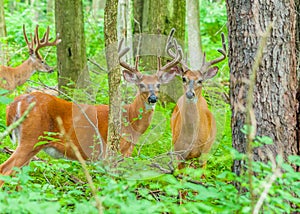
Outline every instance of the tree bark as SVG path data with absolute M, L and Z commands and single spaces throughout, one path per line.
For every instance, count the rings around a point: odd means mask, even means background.
M 56 30 L 60 35 L 62 42 L 57 46 L 58 66 L 58 72 L 59 76 L 58 83 L 59 90 L 61 90 L 66 93 L 70 92 L 69 90 L 65 90 L 65 87 L 76 88 L 84 88 L 88 84 L 89 80 L 89 74 L 87 68 L 86 49 L 84 31 L 83 13 L 82 8 L 83 8 L 81 0 L 68 1 L 60 0 L 55 0 L 55 16 Z M 67 84 L 74 83 L 72 87 Z
M 297 77 L 298 81 L 297 98 L 298 103 L 297 122 L 297 147 L 298 153 L 296 154 L 300 155 L 300 107 L 299 102 L 300 104 L 300 71 L 300 64 L 299 62 L 300 58 L 299 54 L 296 55 L 297 67 Z M 296 50 L 298 54 L 300 50 L 300 0 L 295 0 L 296 19 Z M 300 171 L 300 167 L 298 165 L 297 171 Z
M 119 147 L 121 128 L 121 97 L 120 88 L 121 76 L 119 66 L 117 50 L 117 23 L 118 1 L 116 0 L 106 1 L 106 4 L 104 18 L 104 29 L 105 37 L 106 55 L 108 70 L 109 94 L 109 120 L 108 129 L 107 150 L 108 148 L 107 154 L 109 157 L 115 155 L 119 151 Z
M 6 26 L 5 21 L 4 6 L 4 1 L 2 0 L 0 0 L 0 37 L 6 37 Z
M 275 156 L 282 155 L 285 159 L 289 155 L 298 154 L 296 128 L 296 114 L 298 106 L 296 98 L 297 81 L 296 70 L 295 31 L 296 15 L 294 5 L 294 1 L 267 0 L 263 1 L 227 0 L 229 51 L 230 83 L 230 100 L 232 108 L 232 133 L 233 147 L 242 153 L 246 152 L 247 145 L 246 138 L 241 130 L 245 124 L 245 107 L 249 86 L 248 81 L 255 58 L 256 53 L 261 36 L 268 26 L 273 23 L 273 27 L 265 47 L 261 65 L 258 67 L 253 97 L 253 107 L 257 125 L 257 136 L 268 136 L 273 139 L 274 145 L 267 145 L 254 149 L 253 158 L 256 160 L 266 161 Z M 233 167 L 233 171 L 239 174 L 243 166 L 243 161 L 235 160 Z
M 201 47 L 200 28 L 200 17 L 199 4 L 199 0 L 187 0 L 186 10 L 187 12 L 186 19 L 187 17 L 188 39 L 188 56 L 190 68 L 194 70 L 201 68 L 203 55 Z

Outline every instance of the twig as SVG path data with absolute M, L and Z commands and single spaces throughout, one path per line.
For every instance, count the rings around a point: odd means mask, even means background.
M 66 142 L 67 142 L 70 147 L 71 145 L 72 150 L 73 150 L 76 157 L 80 163 L 83 169 L 85 175 L 87 179 L 89 185 L 91 189 L 92 194 L 95 199 L 96 203 L 96 206 L 98 210 L 99 214 L 101 213 L 102 214 L 103 212 L 103 208 L 101 200 L 99 199 L 97 195 L 97 191 L 95 187 L 91 176 L 88 171 L 86 163 L 78 149 L 74 144 L 66 133 L 63 126 L 63 122 L 61 118 L 59 116 L 57 119 L 57 123 L 58 122 L 61 134 L 66 138 Z
M 249 189 L 251 197 L 251 209 L 253 212 L 254 208 L 255 197 L 254 193 L 252 177 L 253 175 L 253 165 L 252 167 L 253 153 L 252 142 L 255 137 L 256 133 L 256 121 L 253 108 L 253 100 L 254 88 L 256 80 L 256 75 L 260 65 L 263 58 L 263 51 L 266 46 L 267 42 L 267 40 L 271 32 L 272 26 L 273 28 L 273 23 L 271 23 L 267 28 L 261 38 L 256 55 L 254 63 L 252 67 L 249 86 L 247 99 L 246 104 L 246 118 L 245 123 L 247 126 L 247 146 L 246 148 L 248 164 L 248 168 L 249 174 L 248 172 L 249 180 Z
M 23 122 L 32 109 L 35 105 L 37 103 L 33 102 L 28 106 L 28 107 L 23 114 L 18 120 L 13 123 L 8 127 L 6 129 L 3 133 L 0 133 L 0 141 L 2 141 L 4 137 L 6 137 L 8 135 Z
M 269 191 L 273 183 L 275 182 L 276 178 L 280 177 L 281 175 L 281 169 L 282 168 L 278 167 L 276 169 L 269 179 L 264 185 L 264 190 L 261 195 L 254 208 L 252 214 L 258 214 L 261 207 L 264 201 L 267 197 Z
M 204 186 L 205 187 L 207 187 L 207 185 L 200 181 L 195 180 L 191 179 L 188 178 L 188 177 L 181 174 L 176 175 L 174 174 L 174 170 L 173 166 L 172 169 L 166 169 L 161 166 L 157 163 L 153 163 L 149 165 L 152 167 L 157 168 L 158 168 L 162 173 L 167 174 L 173 175 L 175 178 L 180 179 L 184 179 L 188 182 Z M 168 165 L 170 165 L 169 163 Z
M 99 70 L 107 72 L 107 69 L 105 69 L 96 62 L 93 60 L 89 58 L 88 57 L 88 61 L 95 65 L 95 66 L 99 68 Z

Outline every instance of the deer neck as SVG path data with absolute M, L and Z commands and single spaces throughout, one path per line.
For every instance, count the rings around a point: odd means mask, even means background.
M 140 133 L 144 133 L 150 124 L 153 114 L 154 110 L 146 103 L 146 98 L 140 94 L 137 94 L 135 99 L 134 100 L 131 104 L 125 106 L 125 107 L 127 114 L 126 118 L 128 121 L 131 127 Z
M 195 98 L 192 100 L 188 100 L 186 96 L 184 95 L 183 95 L 180 103 L 179 104 L 179 108 L 181 116 L 182 123 L 181 124 L 181 129 L 188 137 L 188 135 L 193 136 L 193 133 L 198 133 L 199 128 L 198 126 L 200 118 L 201 113 L 199 111 L 199 106 L 201 101 L 202 95 L 201 96 L 202 91 L 200 87 L 199 89 L 195 90 L 195 94 L 196 94 Z
M 31 76 L 35 71 L 32 60 L 33 59 L 29 58 L 20 65 L 16 67 L 13 67 L 1 66 L 0 80 L 1 78 L 0 86 L 9 90 L 16 88 L 16 86 L 20 85 L 26 82 Z

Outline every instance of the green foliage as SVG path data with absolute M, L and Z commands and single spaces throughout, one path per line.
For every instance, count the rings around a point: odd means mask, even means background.
M 105 213 L 251 213 L 251 204 L 256 204 L 273 176 L 277 177 L 266 194 L 259 213 L 286 213 L 299 212 L 300 202 L 300 175 L 291 165 L 300 167 L 300 156 L 290 156 L 288 162 L 282 161 L 279 156 L 274 163 L 266 163 L 256 162 L 252 163 L 254 175 L 251 175 L 253 184 L 254 200 L 250 195 L 249 176 L 245 173 L 239 176 L 231 172 L 231 166 L 234 159 L 245 159 L 245 155 L 231 148 L 230 109 L 223 96 L 228 94 L 229 88 L 221 83 L 229 80 L 228 64 L 224 61 L 220 65 L 220 71 L 213 81 L 207 83 L 204 87 L 204 95 L 216 119 L 218 132 L 216 141 L 209 157 L 206 169 L 199 169 L 187 168 L 180 171 L 176 169 L 176 161 L 172 161 L 169 153 L 172 149 L 170 125 L 170 118 L 175 104 L 157 105 L 151 125 L 147 131 L 140 139 L 135 148 L 133 157 L 124 159 L 117 167 L 111 167 L 106 163 L 100 162 L 87 164 Z M 92 193 L 81 166 L 79 162 L 68 160 L 54 160 L 43 154 L 38 155 L 45 161 L 34 161 L 21 169 L 14 169 L 18 172 L 12 177 L 2 176 L 0 178 L 6 182 L 0 194 L 0 212 L 11 213 L 98 213 Z M 35 6 L 29 7 L 23 0 L 12 1 L 4 0 L 8 38 L 1 38 L 0 43 L 8 43 L 6 51 L 9 59 L 5 64 L 14 65 L 20 64 L 28 55 L 22 32 L 22 24 L 26 24 L 28 33 L 33 31 L 36 24 L 40 24 L 40 32 L 44 32 L 47 26 L 51 27 L 51 37 L 55 35 L 53 13 L 45 11 L 47 0 L 35 1 Z M 84 98 L 91 103 L 108 104 L 108 93 L 107 74 L 105 70 L 103 14 L 96 22 L 90 11 L 91 1 L 84 0 L 87 55 L 90 60 L 89 65 L 91 76 L 91 96 L 81 95 L 80 100 Z M 221 47 L 220 31 L 226 32 L 226 9 L 223 1 L 201 1 L 201 9 L 200 13 L 202 44 L 209 60 L 219 56 L 217 49 Z M 0 90 L 0 131 L 5 130 L 5 107 L 16 96 L 25 92 L 28 87 L 39 87 L 39 84 L 28 82 L 9 95 Z M 57 71 L 51 74 L 37 73 L 30 79 L 37 82 L 41 81 L 51 86 L 56 85 Z M 124 83 L 122 92 L 126 95 L 123 103 L 129 103 L 134 98 L 135 88 Z M 50 48 L 42 51 L 43 56 L 47 55 L 46 59 L 48 64 L 55 65 L 55 48 Z M 257 137 L 254 143 L 257 147 L 271 142 L 269 137 Z M 51 132 L 36 146 L 45 144 L 54 139 Z M 0 152 L 0 162 L 4 162 L 9 156 Z M 1 147 L 11 145 L 9 140 L 5 139 Z M 166 170 L 166 174 L 152 164 L 154 163 Z M 283 170 L 276 174 L 278 168 Z M 100 65 L 95 65 L 92 61 Z M 20 191 L 15 191 L 20 187 Z

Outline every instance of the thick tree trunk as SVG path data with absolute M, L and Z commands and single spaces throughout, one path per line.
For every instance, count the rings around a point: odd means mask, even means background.
M 61 91 L 67 92 L 64 88 L 72 81 L 75 85 L 72 87 L 80 88 L 84 88 L 88 84 L 89 76 L 87 68 L 86 49 L 84 31 L 82 4 L 81 0 L 68 1 L 60 0 L 55 0 L 55 14 L 56 30 L 60 35 L 62 42 L 57 46 L 58 64 L 57 62 L 59 77 L 58 86 Z
M 298 82 L 297 97 L 298 103 L 297 122 L 297 145 L 298 155 L 300 155 L 300 104 L 299 106 L 300 100 L 300 60 L 300 55 L 298 54 L 296 55 L 297 67 L 297 76 Z M 295 0 L 296 19 L 296 47 L 297 53 L 300 53 L 300 0 Z M 300 168 L 299 165 L 297 170 L 300 171 Z
M 297 154 L 296 118 L 297 106 L 296 94 L 297 84 L 296 72 L 295 31 L 296 15 L 293 0 L 288 1 L 272 0 L 258 1 L 234 0 L 227 0 L 229 51 L 230 83 L 230 100 L 232 108 L 232 131 L 233 147 L 242 153 L 246 153 L 246 138 L 241 130 L 245 124 L 245 113 L 244 109 L 249 85 L 249 78 L 262 33 L 266 30 L 269 25 L 274 23 L 264 51 L 262 62 L 257 71 L 257 75 L 253 97 L 253 104 L 254 112 L 257 124 L 257 136 L 269 136 L 274 140 L 274 145 L 266 145 L 254 150 L 254 159 L 265 161 L 271 156 L 281 155 L 286 159 L 288 155 Z M 239 174 L 242 168 L 242 161 L 235 161 L 233 167 L 233 171 Z
M 108 136 L 107 142 L 108 140 L 107 152 L 108 156 L 115 155 L 119 149 L 120 136 L 121 128 L 121 103 L 120 88 L 121 76 L 120 72 L 118 59 L 117 54 L 117 23 L 118 1 L 116 0 L 106 1 L 105 13 L 104 17 L 105 19 L 104 30 L 105 36 L 106 56 L 108 69 L 109 89 L 109 113 Z

